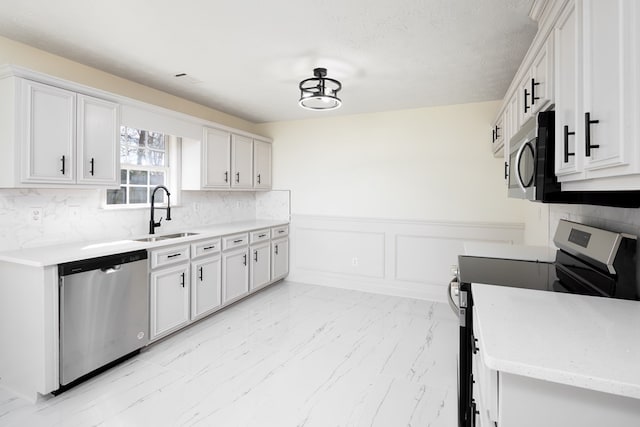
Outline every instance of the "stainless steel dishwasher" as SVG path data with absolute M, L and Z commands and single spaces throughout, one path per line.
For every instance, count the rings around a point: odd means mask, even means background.
M 59 348 L 60 386 L 67 386 L 71 383 L 96 370 L 138 350 L 149 342 L 149 301 L 147 251 L 138 251 L 62 264 L 58 265 L 60 292 L 59 291 L 60 315 Z

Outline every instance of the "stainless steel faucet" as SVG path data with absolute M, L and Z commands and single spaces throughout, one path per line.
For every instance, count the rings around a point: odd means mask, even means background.
M 167 221 L 171 220 L 170 196 L 170 192 L 166 187 L 162 185 L 157 185 L 152 192 L 151 197 L 150 221 L 149 226 L 149 234 L 155 234 L 155 228 L 161 226 L 162 216 L 156 224 L 154 218 L 154 209 L 163 209 L 167 211 L 166 218 Z M 165 208 L 160 207 L 156 208 L 154 204 L 155 193 L 160 189 L 163 189 L 167 196 L 167 207 Z

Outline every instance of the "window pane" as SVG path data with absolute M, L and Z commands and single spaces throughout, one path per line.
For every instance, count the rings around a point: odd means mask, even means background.
M 149 157 L 149 161 L 151 165 L 156 166 L 164 166 L 164 159 L 165 157 L 164 152 L 158 151 L 149 151 L 148 153 Z
M 129 172 L 125 169 L 123 169 L 121 170 L 121 174 L 120 181 L 121 179 L 121 184 L 126 184 L 127 182 L 127 172 Z
M 123 187 L 119 188 L 121 189 L 115 190 L 107 190 L 107 203 L 108 205 L 119 204 L 125 204 L 126 202 L 126 189 Z
M 129 204 L 142 203 L 147 203 L 147 187 L 129 187 Z
M 147 144 L 149 148 L 159 150 L 163 150 L 164 152 L 165 146 L 165 141 L 164 134 L 155 132 L 149 132 L 148 135 L 148 140 Z
M 165 195 L 164 191 L 160 190 L 155 193 L 154 202 L 156 205 L 161 204 L 165 202 Z M 153 188 L 150 188 L 149 190 L 150 198 L 153 191 Z
M 140 185 L 147 185 L 148 183 L 148 175 L 147 171 L 131 170 L 129 172 L 129 183 L 133 185 L 137 184 Z
M 163 172 L 150 172 L 150 184 L 153 186 L 160 185 L 164 185 L 165 183 L 165 173 Z

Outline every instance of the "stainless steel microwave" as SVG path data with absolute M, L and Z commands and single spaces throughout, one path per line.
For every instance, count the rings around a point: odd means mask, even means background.
M 585 204 L 620 207 L 640 208 L 640 191 L 562 191 L 561 184 L 557 179 L 555 173 L 555 111 L 544 111 L 529 119 L 515 135 L 509 140 L 508 178 L 508 197 L 517 198 L 546 203 Z

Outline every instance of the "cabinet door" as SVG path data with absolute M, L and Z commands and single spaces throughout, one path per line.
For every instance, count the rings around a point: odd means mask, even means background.
M 75 145 L 75 128 L 76 108 L 75 93 L 46 85 L 23 80 L 22 87 L 24 106 L 22 110 L 20 129 L 23 133 L 22 169 L 21 182 L 30 183 L 70 184 L 75 182 L 75 165 L 74 161 Z
M 253 159 L 253 141 L 249 138 L 237 135 L 232 135 L 231 167 L 232 175 L 232 179 L 231 186 L 234 188 L 245 188 L 249 189 L 253 187 L 253 177 L 252 173 Z
M 189 277 L 189 264 L 183 264 L 177 266 L 152 272 L 150 278 L 151 288 L 150 292 L 151 302 L 151 339 L 158 337 L 174 330 L 178 329 L 189 322 L 189 289 L 188 285 Z
M 230 133 L 228 132 L 210 128 L 205 128 L 202 161 L 205 163 L 202 165 L 203 175 L 203 187 L 208 188 L 229 188 L 231 179 L 230 170 Z
M 288 273 L 289 269 L 289 239 L 283 239 L 281 240 L 277 240 L 272 242 L 272 270 L 273 280 L 278 280 L 285 277 Z
M 552 102 L 553 98 L 554 82 L 553 58 L 554 44 L 554 37 L 550 36 L 541 48 L 540 52 L 535 57 L 532 65 L 530 82 L 529 82 L 531 110 L 532 114 L 534 115 Z
M 221 306 L 222 299 L 221 292 L 221 258 L 219 255 L 214 257 L 210 257 L 197 261 L 191 263 L 191 269 L 192 273 L 191 280 L 191 319 L 202 317 L 212 312 L 217 308 Z
M 584 127 L 585 169 L 597 169 L 627 164 L 632 156 L 637 143 L 631 140 L 630 123 L 624 116 L 625 107 L 631 105 L 630 101 L 633 73 L 633 67 L 626 67 L 633 55 L 637 55 L 629 42 L 633 33 L 632 22 L 634 0 L 613 0 L 607 1 L 583 0 L 583 45 L 584 93 L 582 122 Z M 619 169 L 598 176 L 618 175 L 624 172 Z
M 85 95 L 77 95 L 77 171 L 78 175 L 77 182 L 81 184 L 95 184 L 118 187 L 120 183 L 120 170 L 119 161 L 120 157 L 119 124 L 119 108 L 118 104 Z
M 250 285 L 250 289 L 253 290 L 260 288 L 270 282 L 271 278 L 271 251 L 269 241 L 264 244 L 252 246 L 250 251 L 251 257 Z
M 554 31 L 555 63 L 555 79 L 556 83 L 555 94 L 555 139 L 556 143 L 555 154 L 555 172 L 561 181 L 567 180 L 565 176 L 578 174 L 582 168 L 583 148 L 579 143 L 583 135 L 583 129 L 580 125 L 579 114 L 581 107 L 581 51 L 579 47 L 581 38 L 581 25 L 575 1 L 571 1 L 562 14 Z
M 271 189 L 272 185 L 271 177 L 272 159 L 272 147 L 271 143 L 255 140 L 254 141 L 254 188 L 265 189 Z
M 247 247 L 227 252 L 222 254 L 223 266 L 223 288 L 222 292 L 223 304 L 236 299 L 248 293 L 249 287 L 249 258 L 248 249 Z

